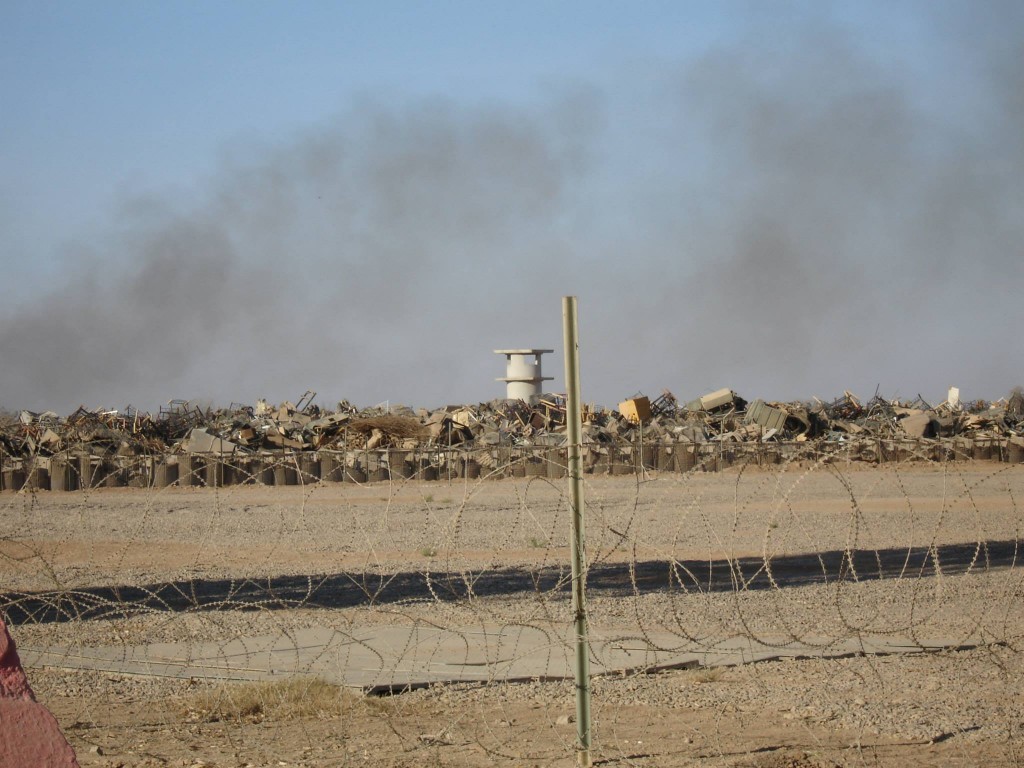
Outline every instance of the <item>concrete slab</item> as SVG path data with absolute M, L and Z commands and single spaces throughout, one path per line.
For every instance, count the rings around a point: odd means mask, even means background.
M 146 645 L 86 647 L 71 646 L 23 647 L 21 653 L 25 666 L 99 670 L 124 674 L 246 681 L 264 681 L 312 675 L 340 685 L 374 691 L 414 688 L 443 682 L 509 682 L 539 679 L 560 679 L 573 677 L 574 657 L 571 628 L 548 626 L 486 626 L 449 629 L 423 625 L 383 626 L 341 631 L 322 627 L 301 629 L 286 633 L 208 643 L 159 643 Z M 781 658 L 832 658 L 866 654 L 912 653 L 974 646 L 961 640 L 937 638 L 926 641 L 890 636 L 860 636 L 833 642 L 826 638 L 806 638 L 801 642 L 767 637 L 756 640 L 740 637 L 692 642 L 666 631 L 635 636 L 596 629 L 591 635 L 591 671 L 595 675 L 696 667 L 727 666 Z

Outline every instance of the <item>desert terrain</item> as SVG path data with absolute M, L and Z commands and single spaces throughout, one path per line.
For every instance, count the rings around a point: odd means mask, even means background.
M 74 649 L 172 643 L 187 648 L 322 627 L 345 633 L 390 626 L 438 627 L 468 637 L 477 627 L 571 628 L 567 480 L 509 479 L 261 487 L 126 489 L 0 494 L 3 610 L 38 698 L 53 710 L 84 766 L 573 765 L 576 734 L 573 681 L 562 679 L 437 683 L 374 696 L 298 673 L 290 684 L 237 679 L 233 674 L 180 677 L 76 668 Z M 1018 549 L 1024 466 L 992 462 L 868 464 L 840 461 L 587 479 L 588 614 L 594 633 L 663 647 L 708 648 L 729 639 L 813 650 L 754 663 L 629 670 L 593 678 L 594 760 L 603 765 L 821 766 L 1016 765 L 1024 751 L 1021 637 L 1024 626 Z M 30 665 L 33 652 L 63 648 L 67 662 Z M 902 645 L 900 652 L 873 653 L 871 643 L 887 638 Z

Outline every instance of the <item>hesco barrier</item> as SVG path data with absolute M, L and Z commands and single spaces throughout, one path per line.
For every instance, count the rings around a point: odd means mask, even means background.
M 565 478 L 567 464 L 565 447 L 515 445 L 478 448 L 387 449 L 307 452 L 266 451 L 255 454 L 196 454 L 96 457 L 71 453 L 25 459 L 0 453 L 0 491 L 47 490 L 68 492 L 103 487 L 220 487 L 251 484 L 289 486 L 322 482 L 345 483 L 389 482 L 394 480 L 449 481 L 457 479 Z M 950 440 L 905 439 L 868 439 L 846 443 L 819 442 L 727 443 L 680 443 L 650 442 L 640 445 L 590 444 L 584 449 L 584 472 L 589 475 L 626 475 L 649 473 L 715 472 L 736 466 L 767 467 L 796 459 L 817 461 L 841 450 L 844 459 L 873 463 L 986 461 L 1024 463 L 1024 445 L 1005 439 L 973 440 L 958 438 Z

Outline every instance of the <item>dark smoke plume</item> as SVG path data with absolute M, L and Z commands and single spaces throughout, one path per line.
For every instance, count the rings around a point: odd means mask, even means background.
M 490 394 L 462 360 L 485 359 L 489 378 L 496 376 L 490 348 L 504 337 L 514 341 L 513 314 L 525 303 L 518 293 L 542 272 L 552 276 L 560 271 L 558 224 L 569 185 L 580 170 L 587 125 L 580 120 L 587 101 L 573 98 L 531 114 L 498 110 L 466 113 L 444 102 L 394 110 L 370 104 L 259 161 L 228 161 L 205 198 L 173 209 L 156 201 L 134 201 L 124 210 L 120 231 L 55 289 L 33 297 L 6 315 L 0 333 L 0 392 L 14 407 L 72 407 L 76 404 L 158 403 L 173 397 L 213 397 L 219 400 L 298 397 L 306 387 L 362 401 L 400 396 L 434 401 Z

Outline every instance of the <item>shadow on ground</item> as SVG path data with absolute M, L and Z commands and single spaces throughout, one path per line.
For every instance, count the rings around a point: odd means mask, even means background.
M 146 613 L 239 610 L 277 610 L 301 607 L 334 609 L 386 604 L 464 600 L 470 597 L 515 596 L 533 592 L 548 598 L 560 592 L 569 593 L 569 567 L 501 568 L 476 572 L 446 571 L 443 557 L 431 562 L 432 570 L 379 573 L 366 571 L 311 575 L 288 575 L 258 579 L 194 579 L 157 584 L 92 587 L 49 591 L 0 593 L 0 610 L 12 625 L 120 618 Z M 616 597 L 655 592 L 712 593 L 794 588 L 808 585 L 846 583 L 937 575 L 952 575 L 1015 567 L 1021 543 L 1015 539 L 923 547 L 847 551 L 837 550 L 774 557 L 675 561 L 658 560 L 597 564 L 590 569 L 587 584 L 589 594 Z

